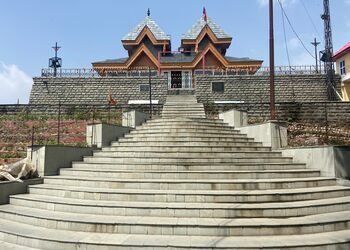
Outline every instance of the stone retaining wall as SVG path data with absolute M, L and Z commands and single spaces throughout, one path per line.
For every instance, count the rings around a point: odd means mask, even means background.
M 332 122 L 336 122 L 339 124 L 349 125 L 350 121 L 350 102 L 321 102 L 299 103 L 288 102 L 284 103 L 277 103 L 276 106 L 278 120 L 311 122 L 323 122 L 327 121 Z M 226 111 L 231 109 L 235 109 L 248 112 L 249 119 L 268 120 L 270 116 L 270 110 L 269 103 L 242 103 L 240 104 L 206 104 L 205 107 L 208 114 L 215 117 L 221 112 Z
M 93 78 L 46 78 L 40 77 L 38 78 L 34 78 L 34 83 L 31 91 L 29 103 L 32 104 L 51 104 L 56 103 L 60 100 L 62 104 L 90 104 L 100 105 L 107 104 L 107 97 L 110 92 L 113 98 L 122 104 L 127 104 L 129 100 L 149 100 L 149 91 L 140 92 L 140 84 L 148 84 L 149 80 L 148 77 L 115 77 Z M 160 78 L 152 78 L 152 83 L 153 99 L 164 104 L 168 89 L 167 79 L 162 77 Z
M 230 101 L 259 102 L 268 102 L 270 95 L 270 85 L 268 76 L 196 76 L 196 94 L 199 102 Z M 326 75 L 284 75 L 282 76 L 276 76 L 275 83 L 276 102 L 320 102 L 328 100 L 327 96 L 326 79 Z M 212 92 L 212 82 L 224 82 L 224 92 Z M 339 91 L 341 82 L 339 77 L 337 77 L 337 87 Z
M 114 77 L 92 78 L 51 78 L 39 77 L 35 78 L 30 97 L 29 104 L 50 104 L 57 103 L 60 99 L 62 104 L 89 104 L 102 105 L 107 103 L 107 96 L 110 91 L 112 95 L 120 104 L 127 104 L 129 100 L 149 100 L 149 91 L 140 92 L 140 84 L 148 84 L 148 77 Z M 207 76 L 195 75 L 195 82 L 196 89 L 187 91 L 191 93 L 195 92 L 199 102 L 230 101 L 259 102 L 269 102 L 269 76 Z M 327 101 L 327 89 L 325 83 L 326 80 L 325 75 L 285 75 L 276 77 L 276 102 L 312 102 Z M 154 77 L 152 80 L 153 100 L 158 100 L 161 104 L 165 102 L 167 94 L 173 94 L 177 91 L 168 91 L 167 79 L 163 77 Z M 211 86 L 212 82 L 224 82 L 224 92 L 212 92 Z M 340 89 L 340 78 L 337 76 L 337 85 Z
M 282 120 L 296 121 L 325 122 L 327 117 L 328 122 L 335 122 L 346 125 L 350 124 L 350 102 L 306 102 L 302 103 L 294 102 L 284 102 L 282 103 L 277 103 L 276 107 L 278 118 Z M 231 109 L 235 109 L 248 112 L 249 119 L 268 120 L 270 114 L 269 103 L 265 102 L 266 103 L 250 103 L 228 104 L 221 104 L 205 103 L 205 108 L 210 117 L 217 117 L 220 112 L 226 111 Z M 34 114 L 57 115 L 57 105 L 0 105 L 0 115 L 5 114 L 16 114 L 23 113 Z M 118 111 L 137 110 L 149 113 L 149 105 L 117 105 L 110 108 L 111 113 Z M 92 112 L 91 106 L 62 105 L 61 110 L 61 114 L 74 114 L 74 112 L 78 112 L 87 111 Z M 97 106 L 93 108 L 97 112 L 108 112 L 109 106 Z M 162 109 L 162 105 L 153 105 L 153 114 L 160 114 Z

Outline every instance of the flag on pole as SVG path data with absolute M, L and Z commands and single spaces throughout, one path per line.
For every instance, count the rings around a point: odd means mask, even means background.
M 207 22 L 207 17 L 206 8 L 204 7 L 203 9 L 204 21 Z

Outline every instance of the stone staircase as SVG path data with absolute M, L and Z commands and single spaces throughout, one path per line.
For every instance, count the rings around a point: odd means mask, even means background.
M 286 158 L 228 126 L 219 120 L 204 119 L 203 104 L 198 104 L 194 96 L 169 96 L 161 118 L 149 121 L 118 141 L 94 153 L 93 157 L 85 157 L 83 162 L 74 162 L 72 168 L 62 169 L 59 176 L 45 177 L 44 184 L 31 186 L 28 194 L 12 196 L 9 205 L 0 206 L 0 245 L 10 249 L 203 249 L 313 249 L 348 249 L 350 245 L 350 187 L 337 186 L 336 179 L 321 177 L 319 171 L 305 169 L 305 164 L 293 162 L 292 158 Z

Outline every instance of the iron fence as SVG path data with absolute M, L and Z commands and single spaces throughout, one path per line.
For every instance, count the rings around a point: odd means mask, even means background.
M 266 76 L 270 76 L 270 67 L 263 67 L 248 66 L 244 67 L 238 67 L 230 69 L 212 68 L 208 67 L 204 69 L 199 69 L 195 70 L 194 75 L 210 75 L 214 76 L 223 75 L 247 75 Z M 275 75 L 311 75 L 324 74 L 324 68 L 323 66 L 316 68 L 316 65 L 301 65 L 297 66 L 275 66 Z
M 154 77 L 158 76 L 159 72 L 158 70 L 149 70 L 149 68 L 142 67 L 125 69 L 118 69 L 111 67 L 105 67 L 96 69 L 88 68 L 64 69 L 57 69 L 56 77 L 66 77 L 89 78 L 112 77 L 124 76 L 125 77 L 147 77 L 151 72 L 151 76 Z M 269 76 L 270 72 L 270 67 L 262 67 L 248 66 L 246 67 L 238 67 L 231 69 L 227 69 L 208 67 L 204 69 L 197 69 L 194 71 L 194 75 L 248 75 Z M 302 66 L 275 66 L 275 75 L 303 75 L 307 74 L 311 75 L 320 74 L 324 74 L 324 66 L 317 68 L 313 65 L 306 65 Z M 51 67 L 47 69 L 41 69 L 41 77 L 54 77 L 54 71 Z
M 117 69 L 110 67 L 105 67 L 97 69 L 89 68 L 84 68 L 62 69 L 63 68 L 57 69 L 56 77 L 79 78 L 90 78 L 111 77 L 147 77 L 151 74 L 152 78 L 158 75 L 158 71 L 152 69 L 141 67 L 142 68 Z M 41 77 L 55 77 L 54 69 L 50 68 L 46 68 L 41 70 Z

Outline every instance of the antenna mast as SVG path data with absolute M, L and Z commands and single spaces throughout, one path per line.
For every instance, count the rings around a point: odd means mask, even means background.
M 329 0 L 323 0 L 324 8 L 324 13 L 321 17 L 324 21 L 324 26 L 325 46 L 325 50 L 321 52 L 321 61 L 323 61 L 325 65 L 325 71 L 327 78 L 327 86 L 328 98 L 331 102 L 332 101 L 336 100 L 336 95 L 335 90 L 336 84 L 334 78 L 335 78 L 334 74 L 333 51 L 332 33 L 331 24 L 330 11 L 329 4 Z

